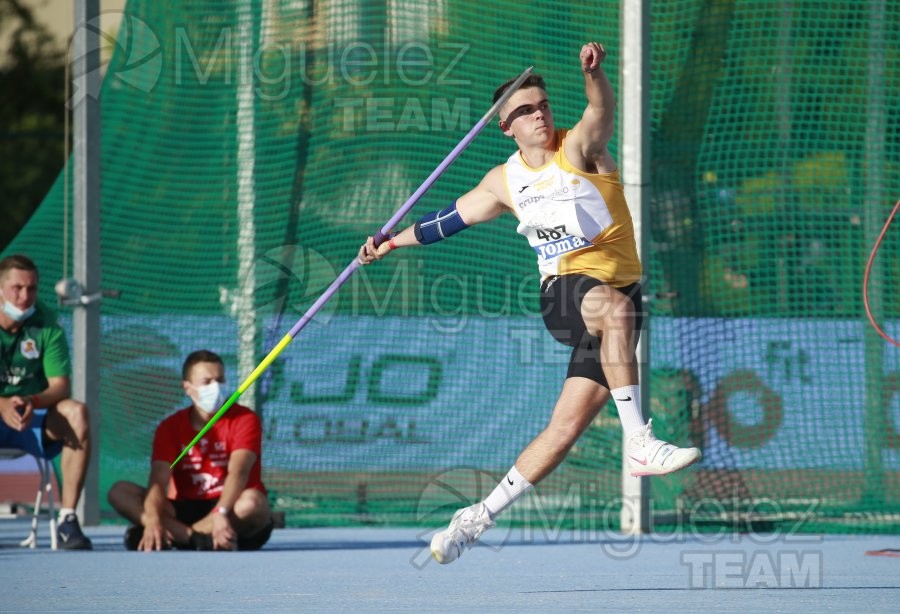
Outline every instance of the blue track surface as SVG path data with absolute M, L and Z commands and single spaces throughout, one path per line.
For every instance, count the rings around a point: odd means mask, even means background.
M 261 611 L 316 612 L 566 611 L 731 612 L 897 612 L 900 607 L 900 558 L 865 555 L 869 550 L 900 549 L 900 538 L 892 536 L 743 535 L 736 539 L 728 535 L 627 538 L 611 534 L 587 535 L 568 532 L 532 535 L 499 527 L 485 534 L 486 541 L 449 566 L 440 566 L 429 558 L 425 546 L 430 534 L 411 529 L 276 529 L 269 544 L 259 552 L 219 553 L 175 552 L 147 553 L 126 552 L 121 545 L 122 527 L 93 527 L 86 530 L 96 546 L 93 552 L 51 552 L 44 521 L 38 550 L 20 549 L 16 544 L 28 531 L 24 520 L 0 520 L 0 612 L 68 611 L 88 612 Z

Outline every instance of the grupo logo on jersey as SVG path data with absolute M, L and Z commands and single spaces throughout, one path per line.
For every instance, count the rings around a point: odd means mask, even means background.
M 541 195 L 537 195 L 533 196 L 530 196 L 521 200 L 517 204 L 520 209 L 524 209 L 530 206 L 545 200 L 545 196 Z
M 572 189 L 568 186 L 561 186 L 546 195 L 547 200 L 570 200 L 574 195 L 574 189 Z
M 71 109 L 81 103 L 86 97 L 99 98 L 103 72 L 109 78 L 147 93 L 155 87 L 162 70 L 162 51 L 158 38 L 144 21 L 121 11 L 105 11 L 96 17 L 77 25 L 70 40 L 69 49 L 69 59 L 73 67 L 73 93 L 66 104 Z M 100 54 L 96 64 L 88 70 L 85 61 L 90 54 Z M 76 43 L 85 39 L 89 42 L 84 47 Z M 116 32 L 113 24 L 119 24 Z M 113 57 L 115 62 L 109 63 Z

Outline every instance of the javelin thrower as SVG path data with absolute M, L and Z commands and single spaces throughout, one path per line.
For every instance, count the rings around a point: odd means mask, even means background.
M 607 147 L 614 130 L 615 97 L 602 65 L 606 50 L 594 41 L 581 47 L 579 56 L 587 104 L 580 120 L 569 130 L 556 128 L 543 79 L 532 73 L 500 107 L 499 129 L 516 143 L 518 150 L 504 163 L 487 172 L 476 187 L 445 208 L 426 215 L 385 242 L 373 236 L 359 249 L 358 260 L 365 265 L 401 248 L 434 243 L 472 226 L 511 212 L 519 221 L 517 229 L 534 249 L 541 277 L 540 306 L 547 330 L 558 341 L 573 348 L 566 378 L 547 425 L 523 450 L 505 477 L 483 501 L 457 511 L 446 530 L 436 534 L 431 543 L 432 556 L 440 563 L 450 563 L 476 544 L 483 532 L 495 525 L 495 518 L 555 469 L 612 395 L 627 439 L 625 451 L 634 476 L 662 475 L 685 468 L 702 458 L 698 448 L 681 448 L 656 438 L 642 416 L 635 350 L 642 323 L 641 266 L 636 247 L 632 222 L 616 164 Z M 512 81 L 502 84 L 494 94 L 495 103 L 508 94 Z

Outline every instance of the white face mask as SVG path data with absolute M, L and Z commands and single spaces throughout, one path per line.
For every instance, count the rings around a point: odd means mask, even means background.
M 195 387 L 197 391 L 197 406 L 205 412 L 212 414 L 221 407 L 225 399 L 224 394 L 218 381 L 214 381 L 206 385 Z
M 18 308 L 10 302 L 4 300 L 3 309 L 4 313 L 14 321 L 18 323 L 23 321 L 32 315 L 35 311 L 35 307 L 33 304 L 24 310 Z

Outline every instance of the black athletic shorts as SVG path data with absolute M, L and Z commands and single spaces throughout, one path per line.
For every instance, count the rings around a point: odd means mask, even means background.
M 175 500 L 169 499 L 175 509 L 177 520 L 189 526 L 205 517 L 213 510 L 217 503 L 217 499 L 203 500 L 195 500 L 187 499 Z M 251 535 L 238 537 L 238 551 L 258 550 L 269 540 L 275 523 L 270 519 L 268 524 L 262 529 Z
M 581 312 L 582 301 L 587 292 L 596 286 L 607 285 L 602 281 L 584 274 L 569 274 L 560 276 L 550 276 L 541 283 L 540 303 L 541 311 L 546 328 L 557 341 L 573 348 L 566 377 L 582 377 L 590 379 L 609 389 L 600 358 L 600 339 L 588 333 Z M 636 344 L 641 329 L 643 318 L 642 296 L 640 282 L 616 289 L 629 297 L 634 306 L 635 318 L 634 328 Z

